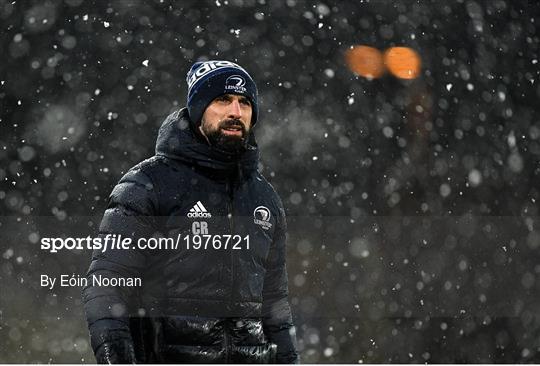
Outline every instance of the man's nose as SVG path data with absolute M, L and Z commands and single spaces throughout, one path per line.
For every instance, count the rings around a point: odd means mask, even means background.
M 237 119 L 241 117 L 242 116 L 242 112 L 240 104 L 238 100 L 234 100 L 230 103 L 229 108 L 229 115 L 231 118 L 235 118 Z

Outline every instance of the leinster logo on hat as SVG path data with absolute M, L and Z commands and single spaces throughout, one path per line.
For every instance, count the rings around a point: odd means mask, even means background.
M 239 93 L 242 94 L 246 93 L 247 90 L 245 86 L 246 82 L 245 80 L 242 76 L 238 75 L 232 75 L 227 78 L 225 82 L 225 92 Z
M 216 61 L 198 62 L 193 65 L 189 72 L 186 80 L 188 84 L 189 91 L 198 81 L 202 79 L 207 75 L 219 69 L 230 68 L 235 68 L 246 71 L 238 65 L 229 61 L 220 60 L 222 61 Z

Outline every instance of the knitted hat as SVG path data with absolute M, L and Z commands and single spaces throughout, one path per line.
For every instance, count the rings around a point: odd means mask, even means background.
M 186 81 L 188 86 L 187 105 L 190 118 L 195 125 L 199 125 L 205 110 L 210 103 L 217 97 L 224 94 L 236 94 L 246 96 L 250 101 L 252 105 L 252 115 L 251 124 L 252 126 L 256 123 L 258 114 L 257 89 L 255 83 L 249 74 L 240 66 L 230 61 L 218 60 L 211 60 L 203 62 L 195 62 L 190 69 L 187 75 Z

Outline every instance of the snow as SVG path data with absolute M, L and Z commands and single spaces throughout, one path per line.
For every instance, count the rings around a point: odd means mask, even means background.
M 538 359 L 537 320 L 540 233 L 538 217 L 540 136 L 538 75 L 538 5 L 523 0 L 482 2 L 476 0 L 440 3 L 396 1 L 319 2 L 243 0 L 216 0 L 191 6 L 182 2 L 99 2 L 90 8 L 81 0 L 49 2 L 6 2 L 0 10 L 5 30 L 3 71 L 0 83 L 0 193 L 2 245 L 0 252 L 0 291 L 9 290 L 8 297 L 0 297 L 0 329 L 6 341 L 0 344 L 1 363 L 67 363 L 94 362 L 78 289 L 52 293 L 37 286 L 36 275 L 49 271 L 85 272 L 90 253 L 50 257 L 38 250 L 39 237 L 95 231 L 115 183 L 135 164 L 153 155 L 157 131 L 164 116 L 185 105 L 185 74 L 194 60 L 230 59 L 246 67 L 258 84 L 261 117 L 256 132 L 261 154 L 260 169 L 280 195 L 289 219 L 288 266 L 291 298 L 302 360 L 307 363 L 523 363 Z M 423 59 L 419 78 L 401 81 L 388 72 L 379 78 L 361 78 L 350 71 L 342 55 L 354 45 L 368 45 L 382 52 L 396 44 L 413 48 Z

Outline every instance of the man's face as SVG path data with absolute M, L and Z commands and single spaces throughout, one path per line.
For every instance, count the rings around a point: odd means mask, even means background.
M 244 144 L 251 127 L 252 109 L 250 100 L 244 96 L 232 94 L 225 94 L 214 99 L 207 107 L 202 117 L 200 129 L 202 133 L 206 136 L 210 144 L 217 146 L 227 151 L 236 152 L 240 151 Z

